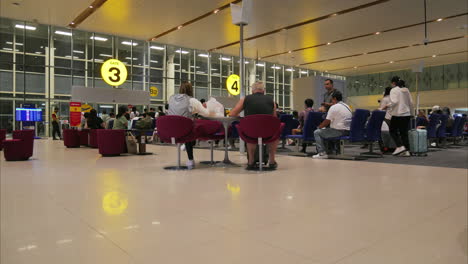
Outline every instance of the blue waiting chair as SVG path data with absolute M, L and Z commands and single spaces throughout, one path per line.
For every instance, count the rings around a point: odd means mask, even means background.
M 367 124 L 367 126 L 365 134 L 365 142 L 369 144 L 369 152 L 361 153 L 361 156 L 372 158 L 382 158 L 384 154 L 380 153 L 375 153 L 373 150 L 373 143 L 381 140 L 381 136 L 382 124 L 385 118 L 386 111 L 382 111 L 376 110 L 372 112 L 372 113 Z
M 449 116 L 444 114 L 440 116 L 440 125 L 437 130 L 437 137 L 441 142 L 445 140 L 446 136 L 446 129 Z
M 280 139 L 282 140 L 282 147 L 279 149 L 287 149 L 285 147 L 287 136 L 291 135 L 292 134 L 292 130 L 298 127 L 299 125 L 299 121 L 293 118 L 293 115 L 292 115 L 285 114 L 280 116 L 280 121 L 285 124 L 284 127 L 283 131 L 282 131 Z
M 285 138 L 296 139 L 300 142 L 297 143 L 297 152 L 299 152 L 299 146 L 306 143 L 314 142 L 315 140 L 314 136 L 314 132 L 323 121 L 323 117 L 324 113 L 320 112 L 309 112 L 308 115 L 305 120 L 302 132 L 302 135 L 289 135 Z
M 428 140 L 436 139 L 437 137 L 437 129 L 440 123 L 440 115 L 438 114 L 431 114 L 429 118 L 429 123 L 427 127 L 427 136 Z
M 350 127 L 349 136 L 345 136 L 334 138 L 327 139 L 327 141 L 339 141 L 339 154 L 335 155 L 329 155 L 330 158 L 335 159 L 352 160 L 365 159 L 365 157 L 358 157 L 348 156 L 344 154 L 344 141 L 355 142 L 366 142 L 366 123 L 368 118 L 370 114 L 370 111 L 365 109 L 356 109 L 352 119 Z

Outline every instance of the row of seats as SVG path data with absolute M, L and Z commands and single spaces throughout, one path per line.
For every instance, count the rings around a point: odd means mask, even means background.
M 361 109 L 356 109 L 352 119 L 349 136 L 332 139 L 329 140 L 335 140 L 366 143 L 370 145 L 369 152 L 363 154 L 373 154 L 372 143 L 381 140 L 381 129 L 385 116 L 385 112 L 377 110 L 370 112 L 369 110 Z M 315 142 L 314 133 L 323 120 L 323 113 L 319 112 L 310 112 L 306 118 L 302 135 L 291 135 L 292 129 L 297 127 L 298 122 L 292 118 L 292 115 L 281 115 L 281 121 L 285 123 L 285 129 L 282 134 L 282 139 L 297 139 L 304 143 Z M 448 116 L 444 115 L 433 114 L 431 116 L 429 124 L 427 128 L 428 140 L 438 138 L 458 138 L 463 136 L 463 131 L 466 121 L 466 117 L 455 116 L 453 127 L 451 133 L 446 133 L 446 125 Z

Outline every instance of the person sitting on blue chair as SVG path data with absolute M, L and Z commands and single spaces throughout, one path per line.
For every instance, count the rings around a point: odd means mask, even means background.
M 342 137 L 348 135 L 349 133 L 352 117 L 352 112 L 349 106 L 342 101 L 343 99 L 341 91 L 335 90 L 332 95 L 332 105 L 329 110 L 327 114 L 326 119 L 322 122 L 317 130 L 315 130 L 314 135 L 318 154 L 313 156 L 314 159 L 328 159 L 327 148 L 325 139 Z

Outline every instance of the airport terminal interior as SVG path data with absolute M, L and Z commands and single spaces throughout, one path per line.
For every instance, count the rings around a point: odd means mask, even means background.
M 153 264 L 468 264 L 468 2 L 464 0 L 144 0 L 0 0 L 0 264 Z

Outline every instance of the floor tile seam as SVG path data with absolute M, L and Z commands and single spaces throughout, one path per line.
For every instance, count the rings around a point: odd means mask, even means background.
M 110 243 L 116 247 L 129 257 L 131 261 L 133 261 L 134 264 L 134 257 L 126 250 L 119 245 L 109 237 L 105 234 L 101 232 L 96 228 L 79 216 L 74 214 L 73 211 L 57 201 L 53 195 L 49 193 L 49 197 L 57 206 L 57 207 L 61 208 L 66 212 L 73 217 L 77 219 L 89 229 L 97 234 L 101 236 L 105 239 Z
M 445 207 L 430 215 L 425 217 L 420 221 L 415 221 L 414 223 L 407 225 L 392 232 L 387 236 L 377 239 L 368 243 L 368 246 L 360 248 L 341 258 L 335 261 L 328 263 L 331 264 L 338 264 L 346 259 L 362 252 L 366 252 L 378 245 L 386 241 L 388 241 L 402 234 L 407 230 L 417 225 L 420 225 L 431 222 L 431 220 L 446 211 L 462 203 L 463 202 L 459 201 L 451 204 Z

